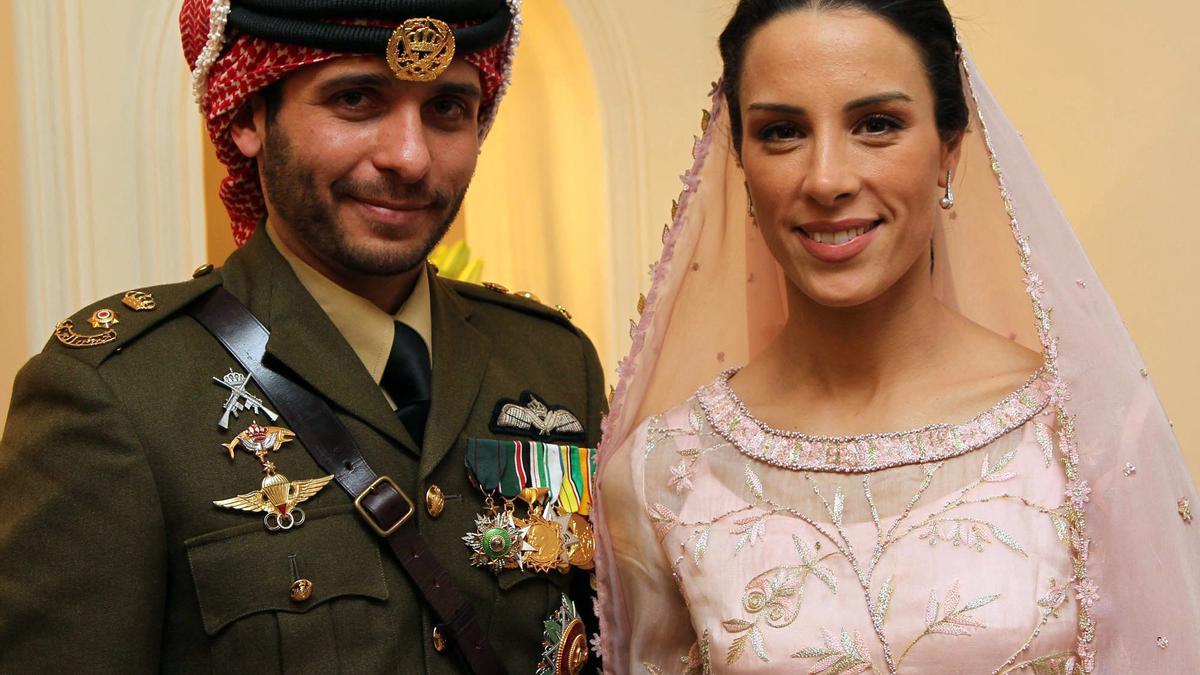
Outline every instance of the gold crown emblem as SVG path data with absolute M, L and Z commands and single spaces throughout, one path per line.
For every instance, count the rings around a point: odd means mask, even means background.
M 431 17 L 407 19 L 393 32 L 386 53 L 388 64 L 398 79 L 425 82 L 434 80 L 448 68 L 455 54 L 456 42 L 452 29 L 443 21 Z
M 405 40 L 410 48 L 415 52 L 428 53 L 434 52 L 441 48 L 444 43 L 444 37 L 432 28 L 426 25 L 419 25 L 405 34 Z

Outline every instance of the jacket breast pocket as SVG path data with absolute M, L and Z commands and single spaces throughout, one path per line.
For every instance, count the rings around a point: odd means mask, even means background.
M 282 533 L 267 533 L 259 522 L 203 535 L 185 541 L 204 629 L 210 639 L 214 673 L 292 673 L 379 672 L 396 662 L 394 633 L 386 604 L 389 594 L 377 540 L 359 523 L 357 514 L 347 505 L 310 510 L 303 525 Z

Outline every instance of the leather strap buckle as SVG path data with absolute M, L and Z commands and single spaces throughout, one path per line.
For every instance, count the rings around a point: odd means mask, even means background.
M 415 507 L 412 501 L 393 479 L 385 475 L 378 478 L 354 499 L 354 505 L 358 511 L 377 534 L 385 538 L 393 534 L 415 514 Z M 375 494 L 376 490 L 383 484 L 387 484 L 399 497 L 403 499 L 407 507 L 407 512 L 390 525 L 378 523 L 374 513 L 363 504 L 364 499 Z

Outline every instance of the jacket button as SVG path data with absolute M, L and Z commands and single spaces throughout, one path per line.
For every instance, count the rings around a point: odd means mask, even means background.
M 441 625 L 434 627 L 432 631 L 432 644 L 436 652 L 443 653 L 447 646 L 446 640 Z
M 214 266 L 208 263 L 201 265 L 194 270 L 192 274 L 193 278 L 197 278 L 201 277 L 210 273 L 214 270 Z
M 305 577 L 297 580 L 291 585 L 290 592 L 290 599 L 298 603 L 307 601 L 311 596 L 313 589 L 313 582 Z
M 436 485 L 432 485 L 428 489 L 425 496 L 426 507 L 428 513 L 431 517 L 436 518 L 440 516 L 444 509 L 445 499 L 443 492 L 440 487 Z

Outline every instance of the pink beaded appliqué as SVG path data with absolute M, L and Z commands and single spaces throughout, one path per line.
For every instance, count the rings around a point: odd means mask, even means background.
M 773 428 L 754 418 L 727 383 L 736 370 L 730 370 L 697 391 L 697 398 L 713 429 L 745 455 L 778 467 L 795 470 L 859 473 L 910 464 L 938 461 L 963 454 L 984 446 L 1026 423 L 1045 408 L 1050 401 L 1053 382 L 1044 369 L 1034 374 L 1022 387 L 988 410 L 962 424 L 936 424 L 909 431 L 851 436 L 816 436 Z

